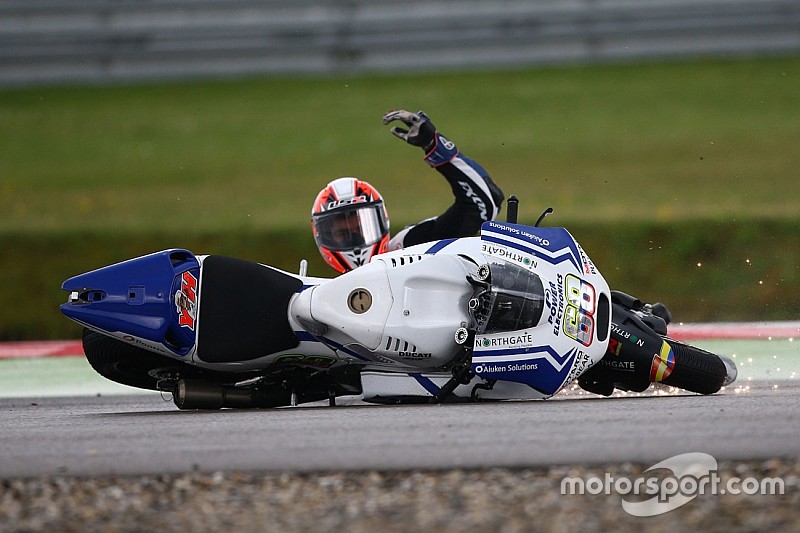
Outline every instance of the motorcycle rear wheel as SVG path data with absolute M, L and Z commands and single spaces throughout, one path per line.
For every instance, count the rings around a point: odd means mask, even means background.
M 180 364 L 169 358 L 109 337 L 86 328 L 83 332 L 83 347 L 87 360 L 94 370 L 107 379 L 128 386 L 149 390 L 159 390 L 157 386 L 158 378 L 149 374 L 156 369 L 175 367 Z

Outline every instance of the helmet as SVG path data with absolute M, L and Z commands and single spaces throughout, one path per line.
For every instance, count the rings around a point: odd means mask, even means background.
M 382 198 L 378 191 L 368 183 L 351 177 L 342 177 L 330 182 L 316 197 L 312 210 L 312 227 L 315 241 L 325 261 L 337 271 L 346 272 L 367 263 L 375 255 L 388 251 L 389 233 L 389 221 Z

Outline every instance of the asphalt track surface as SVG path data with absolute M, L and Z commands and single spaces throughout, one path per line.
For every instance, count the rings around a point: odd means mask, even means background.
M 708 396 L 657 391 L 606 398 L 568 390 L 549 400 L 449 405 L 379 406 L 366 404 L 354 398 L 342 400 L 334 409 L 323 404 L 266 410 L 181 411 L 156 395 L 0 399 L 0 478 L 69 475 L 88 476 L 253 470 L 266 471 L 389 470 L 510 467 L 631 461 L 652 464 L 681 453 L 705 452 L 720 460 L 742 460 L 800 456 L 800 381 L 755 381 Z

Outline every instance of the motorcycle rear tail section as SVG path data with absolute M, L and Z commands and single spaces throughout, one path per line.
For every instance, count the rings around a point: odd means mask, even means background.
M 170 249 L 109 266 L 68 279 L 61 287 L 70 293 L 68 303 L 62 305 L 61 310 L 66 316 L 92 329 L 146 349 L 172 356 L 189 356 L 193 362 L 214 364 L 250 361 L 277 352 L 294 348 L 300 343 L 288 321 L 287 310 L 289 300 L 303 285 L 301 279 L 258 263 L 219 255 L 197 256 L 186 250 Z
M 113 334 L 130 342 L 140 338 L 147 349 L 147 341 L 164 348 L 170 353 L 180 356 L 187 354 L 194 346 L 196 341 L 197 301 L 199 285 L 200 263 L 195 255 L 184 249 L 169 249 L 108 266 L 70 278 L 62 284 L 62 289 L 69 292 L 69 301 L 61 306 L 62 314 L 94 330 Z

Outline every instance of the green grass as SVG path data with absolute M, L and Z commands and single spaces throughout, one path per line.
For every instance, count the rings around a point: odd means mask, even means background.
M 800 57 L 727 61 L 539 69 L 520 71 L 385 77 L 253 80 L 132 86 L 38 88 L 0 92 L 0 231 L 49 231 L 59 229 L 150 229 L 161 226 L 188 230 L 273 229 L 307 227 L 311 200 L 328 179 L 352 174 L 372 181 L 387 198 L 395 228 L 441 211 L 450 198 L 446 184 L 424 165 L 419 151 L 392 137 L 379 120 L 384 111 L 401 107 L 426 110 L 440 129 L 493 174 L 505 191 L 523 197 L 522 218 L 533 220 L 544 207 L 553 205 L 562 221 L 640 219 L 668 221 L 690 218 L 725 219 L 732 217 L 800 218 Z
M 310 274 L 330 275 L 313 246 L 309 225 L 311 202 L 321 187 L 336 176 L 355 175 L 373 182 L 387 199 L 393 230 L 441 212 L 452 201 L 447 183 L 423 163 L 421 151 L 394 138 L 379 118 L 391 108 L 424 109 L 465 154 L 481 162 L 506 192 L 522 198 L 520 221 L 532 223 L 547 205 L 556 208 L 547 225 L 566 225 L 584 245 L 613 287 L 670 304 L 680 320 L 735 319 L 796 319 L 800 314 L 800 103 L 800 56 L 779 58 L 559 68 L 443 74 L 286 79 L 278 78 L 99 87 L 59 87 L 0 90 L 0 294 L 0 339 L 76 337 L 78 329 L 58 314 L 61 281 L 77 273 L 167 247 L 187 247 L 199 253 L 225 253 L 294 270 L 301 256 L 311 259 Z

